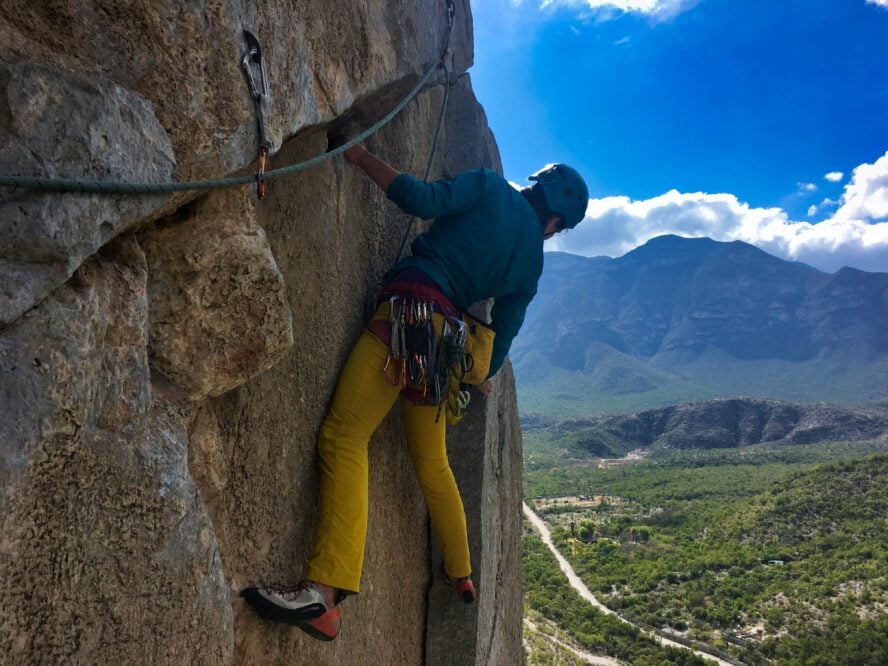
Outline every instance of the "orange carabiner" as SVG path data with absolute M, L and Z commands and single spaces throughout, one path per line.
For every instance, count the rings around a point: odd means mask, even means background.
M 264 178 L 267 164 L 268 149 L 263 145 L 259 150 L 258 161 L 257 184 L 257 196 L 260 200 L 264 198 L 266 193 L 266 182 Z
M 387 370 L 393 358 L 390 354 L 387 358 L 385 365 L 381 372 L 383 377 L 388 384 L 392 386 L 397 386 L 401 385 L 401 380 L 396 374 L 394 379 L 390 379 L 387 373 Z

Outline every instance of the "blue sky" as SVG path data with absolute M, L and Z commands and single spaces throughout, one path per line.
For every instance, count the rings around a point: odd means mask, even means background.
M 832 271 L 844 265 L 888 272 L 888 35 L 888 0 L 472 0 L 475 29 L 474 87 L 499 142 L 506 177 L 520 183 L 546 161 L 565 161 L 582 170 L 590 185 L 589 221 L 557 242 L 555 248 L 585 254 L 618 255 L 662 232 L 751 241 L 770 252 Z

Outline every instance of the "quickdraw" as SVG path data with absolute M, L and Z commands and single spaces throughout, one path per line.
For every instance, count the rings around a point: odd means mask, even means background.
M 391 326 L 390 351 L 382 372 L 389 385 L 405 387 L 409 385 L 422 391 L 423 398 L 427 396 L 435 365 L 436 353 L 434 322 L 435 307 L 433 302 L 415 298 L 392 296 L 389 300 L 389 318 Z M 394 374 L 390 375 L 388 369 L 394 365 Z
M 267 171 L 267 160 L 271 145 L 265 134 L 265 110 L 268 100 L 268 84 L 258 39 L 244 29 L 248 49 L 241 58 L 241 65 L 247 75 L 250 92 L 256 104 L 260 138 L 258 171 L 256 176 L 238 176 L 179 182 L 144 182 L 120 180 L 114 181 L 79 178 L 67 178 L 0 174 L 0 187 L 25 188 L 47 191 L 109 194 L 156 194 L 189 191 L 211 190 L 244 185 L 255 181 L 261 198 L 265 193 L 265 183 L 269 180 L 309 169 L 345 152 L 374 134 L 393 120 L 425 87 L 437 70 L 452 68 L 450 44 L 454 25 L 455 3 L 451 0 L 447 0 L 447 30 L 445 47 L 440 58 L 436 59 L 407 94 L 382 118 L 356 136 L 336 148 L 301 162 Z M 258 67 L 262 88 L 257 87 L 252 71 L 253 64 Z M 446 107 L 444 102 L 435 136 L 439 135 Z M 450 87 L 451 76 L 448 71 L 445 99 Z
M 389 385 L 407 390 L 406 396 L 415 403 L 437 406 L 436 423 L 445 408 L 448 423 L 455 424 L 461 419 L 463 410 L 468 407 L 471 397 L 468 384 L 462 383 L 474 365 L 474 359 L 466 349 L 470 328 L 462 318 L 444 314 L 434 300 L 429 300 L 413 295 L 396 295 L 388 295 L 389 351 L 381 374 Z
M 259 139 L 259 144 L 257 161 L 258 165 L 256 178 L 257 196 L 260 200 L 265 197 L 266 191 L 266 184 L 265 175 L 271 143 L 267 137 L 265 112 L 269 102 L 269 87 L 260 44 L 257 38 L 249 31 L 245 29 L 243 31 L 247 49 L 242 58 L 241 64 L 246 76 L 250 93 L 254 101 L 256 111 Z M 257 85 L 257 79 L 253 74 L 254 65 L 258 71 L 258 80 L 261 85 Z
M 434 380 L 438 407 L 436 423 L 440 417 L 441 411 L 446 402 L 448 409 L 448 421 L 452 422 L 449 415 L 456 410 L 456 405 L 451 405 L 450 398 L 454 382 L 458 393 L 461 379 L 465 373 L 464 367 L 465 345 L 468 334 L 468 327 L 460 318 L 448 317 L 443 323 Z M 467 391 L 464 404 L 468 405 Z

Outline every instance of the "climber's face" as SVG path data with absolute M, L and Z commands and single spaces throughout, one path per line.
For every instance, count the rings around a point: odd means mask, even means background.
M 557 233 L 558 233 L 564 229 L 564 225 L 560 217 L 556 216 L 553 216 L 548 219 L 543 231 L 545 240 L 552 238 Z

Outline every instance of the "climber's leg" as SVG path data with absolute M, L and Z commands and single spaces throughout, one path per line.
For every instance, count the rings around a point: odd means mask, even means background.
M 364 331 L 342 371 L 332 404 L 318 435 L 318 451 L 320 471 L 320 500 L 314 552 L 308 566 L 306 578 L 344 591 L 355 593 L 359 591 L 366 536 L 368 509 L 368 444 L 371 436 L 394 403 L 401 387 L 389 384 L 381 374 L 390 350 L 371 333 Z
M 372 334 L 364 331 L 352 352 L 340 376 L 331 407 L 319 432 L 320 499 L 314 554 L 309 564 L 305 580 L 293 587 L 264 586 L 244 588 L 241 595 L 266 619 L 295 625 L 317 638 L 330 641 L 338 635 L 341 623 L 341 611 L 338 605 L 344 592 L 359 592 L 368 512 L 368 469 L 367 450 L 370 437 L 393 404 L 400 390 L 400 386 L 390 386 L 381 373 L 388 355 L 388 348 Z
M 471 575 L 471 568 L 465 514 L 460 494 L 447 459 L 445 439 L 445 419 L 443 411 L 436 424 L 438 408 L 434 406 L 417 406 L 402 397 L 400 401 L 402 417 L 411 457 L 429 512 L 437 543 L 443 553 L 446 573 L 451 579 L 460 579 Z

